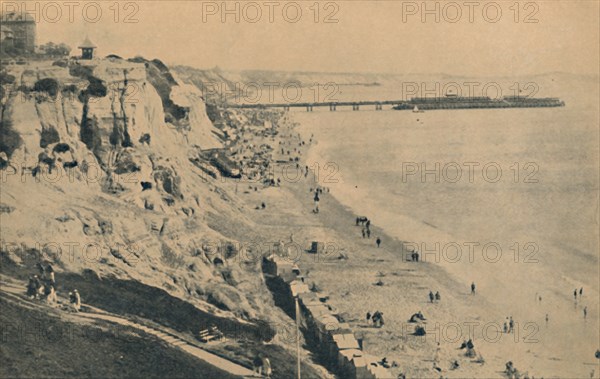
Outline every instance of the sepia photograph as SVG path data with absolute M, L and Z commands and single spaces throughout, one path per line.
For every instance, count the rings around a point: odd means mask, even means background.
M 600 0 L 214 0 L 0 0 L 0 378 L 366 379 L 600 379 Z

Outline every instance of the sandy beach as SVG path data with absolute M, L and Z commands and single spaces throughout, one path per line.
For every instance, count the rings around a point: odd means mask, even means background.
M 281 144 L 295 146 L 305 141 L 298 155 L 304 160 L 296 170 L 295 163 L 276 165 L 275 177 L 282 178 L 280 187 L 267 187 L 258 191 L 248 190 L 238 196 L 245 202 L 249 217 L 257 224 L 257 232 L 244 237 L 265 242 L 288 241 L 293 239 L 291 259 L 301 267 L 309 283 L 330 296 L 329 304 L 335 307 L 339 316 L 353 327 L 358 338 L 363 338 L 365 351 L 399 365 L 391 369 L 395 376 L 402 372 L 409 377 L 429 378 L 502 377 L 506 362 L 512 361 L 517 369 L 531 377 L 558 378 L 598 377 L 600 371 L 594 357 L 598 324 L 597 284 L 572 281 L 564 259 L 545 255 L 542 263 L 532 265 L 464 259 L 454 263 L 443 259 L 435 262 L 435 253 L 426 253 L 421 262 L 411 262 L 406 253 L 412 245 L 406 241 L 458 241 L 447 234 L 421 225 L 401 214 L 397 215 L 398 228 L 421 234 L 398 238 L 394 230 L 384 229 L 375 221 L 371 226 L 371 239 L 361 237 L 361 227 L 354 225 L 357 216 L 374 216 L 350 208 L 336 199 L 335 186 L 323 184 L 318 213 L 314 213 L 313 192 L 316 187 L 314 171 L 305 176 L 303 166 L 327 161 L 317 155 L 323 151 L 325 142 L 311 138 L 312 131 L 309 127 L 293 125 L 293 117 L 280 127 Z M 420 310 L 427 319 L 424 325 L 427 335 L 413 336 L 414 324 L 408 323 L 409 316 Z M 469 338 L 473 340 L 476 352 L 485 359 L 484 365 L 466 356 L 459 346 Z M 381 328 L 374 328 L 364 317 L 376 310 L 383 312 L 386 324 Z M 313 240 L 325 243 L 326 249 L 322 255 L 307 252 Z M 570 288 L 584 287 L 586 291 L 578 302 L 574 302 Z M 503 325 L 511 316 L 515 321 L 514 333 L 503 333 Z M 429 290 L 441 293 L 441 302 L 430 303 L 428 297 Z M 244 183 L 225 183 L 234 190 L 245 188 Z M 470 289 L 471 281 L 480 284 L 473 295 Z M 562 265 L 563 271 L 549 269 L 558 262 Z M 381 248 L 376 247 L 375 240 L 379 236 L 383 242 Z M 459 368 L 450 370 L 453 361 L 459 362 Z M 265 209 L 253 209 L 263 202 L 267 205 Z M 441 372 L 433 369 L 435 357 Z M 582 309 L 587 305 L 587 318 L 583 318 Z

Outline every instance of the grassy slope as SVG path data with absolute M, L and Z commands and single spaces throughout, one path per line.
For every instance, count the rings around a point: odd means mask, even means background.
M 82 302 L 119 315 L 128 315 L 141 317 L 181 332 L 196 335 L 198 331 L 213 324 L 226 334 L 233 344 L 221 349 L 218 345 L 208 349 L 250 368 L 253 358 L 258 354 L 264 354 L 269 357 L 274 369 L 273 379 L 285 379 L 294 377 L 296 366 L 295 357 L 280 346 L 273 344 L 265 344 L 261 341 L 273 339 L 275 331 L 269 323 L 242 324 L 230 319 L 215 316 L 199 310 L 189 303 L 170 295 L 162 289 L 145 285 L 135 281 L 130 281 L 107 277 L 101 279 L 89 272 L 83 275 L 68 273 L 56 274 L 58 293 L 64 294 L 76 287 L 82 295 Z M 35 255 L 23 254 L 25 266 L 18 266 L 8 259 L 4 253 L 0 252 L 0 273 L 25 281 L 30 273 L 34 273 Z M 319 374 L 311 366 L 303 365 L 303 378 L 319 378 Z M 118 366 L 114 360 L 106 363 L 114 366 Z M 26 362 L 20 362 L 19 366 L 28 366 Z M 208 379 L 213 377 L 203 376 Z M 179 377 L 185 377 L 182 373 Z
M 25 308 L 0 297 L 0 322 L 3 327 L 3 334 L 0 343 L 0 377 L 38 378 L 43 377 L 99 377 L 160 378 L 164 377 L 181 378 L 205 378 L 226 379 L 235 377 L 204 362 L 168 346 L 155 337 L 143 334 L 138 335 L 133 330 L 122 327 L 117 328 L 109 323 L 101 323 L 102 329 L 89 325 L 81 325 L 62 321 L 56 314 Z M 23 326 L 32 327 L 36 334 L 18 332 Z

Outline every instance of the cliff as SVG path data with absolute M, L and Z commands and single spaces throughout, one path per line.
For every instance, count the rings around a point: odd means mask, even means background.
M 62 273 L 92 272 L 100 278 L 107 277 L 136 281 L 159 288 L 207 312 L 240 320 L 269 319 L 267 308 L 271 300 L 261 280 L 259 263 L 243 266 L 237 259 L 238 250 L 232 242 L 207 225 L 206 216 L 211 213 L 235 217 L 235 204 L 193 163 L 204 149 L 221 148 L 220 132 L 208 119 L 201 94 L 196 88 L 181 84 L 160 61 L 105 59 L 89 61 L 71 62 L 66 68 L 47 62 L 12 67 L 2 77 L 12 76 L 15 80 L 3 80 L 1 165 L 2 169 L 2 193 L 0 211 L 2 251 L 14 264 L 23 264 L 29 251 L 41 254 L 40 260 L 54 263 L 59 279 Z

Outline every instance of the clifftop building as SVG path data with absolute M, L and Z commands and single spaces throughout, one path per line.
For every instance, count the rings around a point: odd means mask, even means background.
M 7 41 L 7 46 L 2 48 L 5 50 L 9 47 L 23 53 L 35 53 L 36 31 L 36 24 L 34 19 L 30 14 L 21 12 L 11 12 L 0 15 L 0 19 L 2 39 L 2 45 Z
M 78 48 L 82 50 L 81 60 L 82 59 L 93 59 L 94 51 L 97 47 L 97 46 L 92 43 L 88 37 L 84 40 L 84 41 Z

